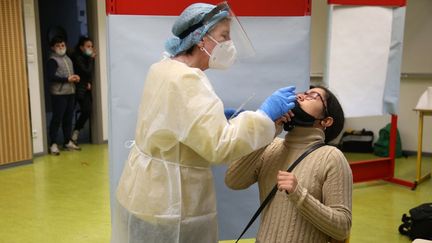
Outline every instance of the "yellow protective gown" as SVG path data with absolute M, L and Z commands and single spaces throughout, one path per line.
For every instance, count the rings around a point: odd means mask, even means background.
M 168 58 L 164 59 L 151 66 L 145 84 L 139 112 L 135 136 L 135 144 L 131 150 L 117 188 L 117 198 L 122 208 L 122 228 L 127 236 L 127 242 L 151 242 L 212 243 L 217 242 L 216 200 L 211 169 L 211 165 L 235 160 L 270 143 L 275 136 L 275 126 L 273 121 L 265 115 L 258 112 L 246 111 L 228 122 L 225 117 L 223 104 L 214 91 L 206 75 L 199 69 L 189 67 L 185 64 Z

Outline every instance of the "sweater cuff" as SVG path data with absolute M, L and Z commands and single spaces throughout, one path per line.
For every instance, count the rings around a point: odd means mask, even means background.
M 302 206 L 301 205 L 306 197 L 307 193 L 307 189 L 303 188 L 300 184 L 297 184 L 295 191 L 293 193 L 287 194 L 287 196 L 290 200 L 296 204 L 296 207 Z

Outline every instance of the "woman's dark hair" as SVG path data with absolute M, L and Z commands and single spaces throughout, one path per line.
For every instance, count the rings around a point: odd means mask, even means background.
M 323 86 L 311 86 L 311 88 L 319 88 L 325 91 L 326 95 L 325 100 L 326 100 L 328 115 L 329 116 L 333 118 L 333 122 L 332 126 L 326 128 L 325 133 L 325 143 L 327 143 L 334 139 L 339 135 L 343 128 L 345 119 L 343 109 L 335 95 L 327 88 Z
M 87 41 L 91 41 L 93 44 L 93 40 L 90 38 L 86 36 L 80 36 L 79 40 L 75 48 L 77 49 L 75 50 L 81 52 L 80 47 L 80 46 L 84 46 L 84 45 Z
M 63 37 L 59 36 L 56 36 L 52 38 L 49 44 L 50 44 L 50 47 L 52 47 L 59 43 L 65 42 L 65 39 Z

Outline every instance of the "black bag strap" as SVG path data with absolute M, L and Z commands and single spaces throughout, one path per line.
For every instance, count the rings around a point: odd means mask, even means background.
M 276 184 L 264 200 L 260 206 L 250 220 L 246 226 L 241 234 L 236 241 L 236 243 L 238 242 L 250 227 L 265 207 L 272 199 L 275 195 L 278 189 Z M 299 163 L 302 160 L 308 155 L 315 150 L 325 145 L 324 143 L 319 143 L 314 145 L 309 148 L 300 156 L 295 160 L 287 170 L 287 172 L 291 172 Z

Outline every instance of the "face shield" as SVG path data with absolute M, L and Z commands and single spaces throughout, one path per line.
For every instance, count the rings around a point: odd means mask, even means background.
M 255 50 L 252 44 L 243 27 L 239 21 L 237 17 L 232 10 L 225 1 L 222 4 L 227 6 L 229 10 L 230 22 L 230 36 L 235 46 L 238 53 L 238 58 L 243 59 L 241 58 L 246 58 L 251 57 L 255 55 Z
M 205 14 L 201 21 L 191 26 L 182 32 L 179 36 L 177 37 L 181 39 L 185 38 L 196 30 L 204 26 L 203 34 L 207 34 L 216 26 L 218 22 L 227 17 L 230 21 L 230 33 L 229 31 L 230 38 L 233 42 L 237 51 L 237 57 L 241 59 L 244 58 L 251 57 L 255 55 L 255 51 L 243 27 L 234 13 L 230 7 L 227 2 L 221 2 L 214 8 L 209 12 Z

